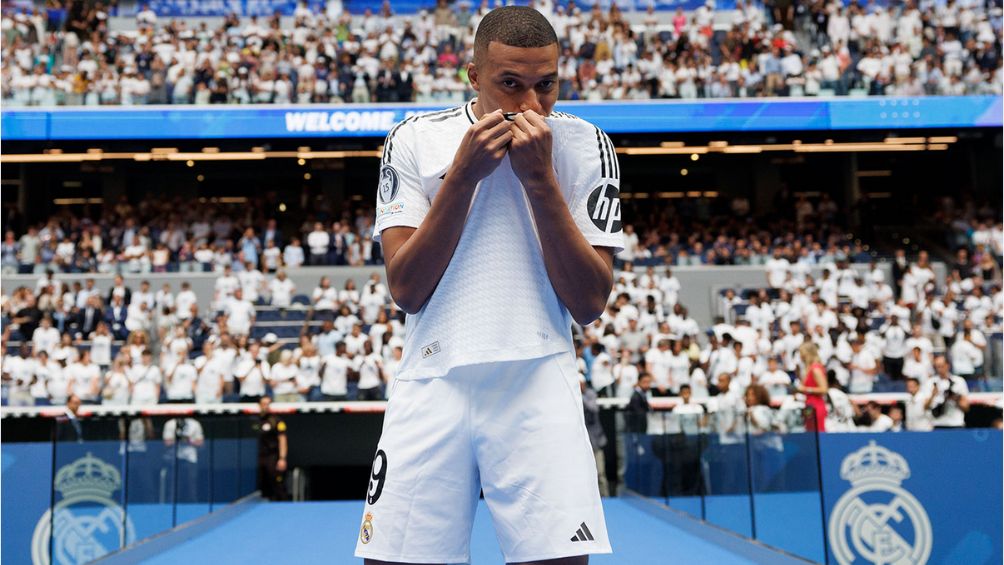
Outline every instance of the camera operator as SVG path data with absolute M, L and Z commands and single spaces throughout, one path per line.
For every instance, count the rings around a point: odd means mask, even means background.
M 969 392 L 966 382 L 963 378 L 951 374 L 948 360 L 943 356 L 937 356 L 934 361 L 935 376 L 928 381 L 927 402 L 926 406 L 933 418 L 933 424 L 935 428 L 960 428 L 965 427 L 965 415 L 969 410 L 970 404 L 968 396 Z

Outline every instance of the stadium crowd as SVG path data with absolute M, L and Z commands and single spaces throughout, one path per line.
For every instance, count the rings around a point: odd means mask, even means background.
M 621 397 L 681 395 L 702 403 L 698 411 L 745 413 L 746 400 L 767 398 L 787 408 L 798 407 L 809 390 L 802 344 L 811 343 L 827 376 L 825 430 L 882 429 L 903 415 L 861 414 L 846 394 L 909 390 L 905 423 L 908 429 L 963 425 L 969 388 L 985 389 L 1000 376 L 1002 290 L 998 270 L 991 281 L 977 271 L 953 271 L 940 286 L 924 251 L 911 262 L 899 251 L 891 265 L 891 278 L 880 265 L 854 269 L 845 261 L 821 263 L 821 271 L 787 259 L 779 251 L 764 264 L 765 283 L 761 288 L 725 290 L 720 296 L 720 315 L 711 328 L 701 328 L 679 300 L 681 285 L 670 269 L 649 267 L 637 272 L 629 261 L 618 271 L 607 309 L 595 323 L 574 329 L 580 371 L 599 396 Z M 358 287 L 350 280 L 339 290 L 324 276 L 310 294 L 301 294 L 283 270 L 267 275 L 254 268 L 238 272 L 227 265 L 216 279 L 211 307 L 201 310 L 189 282 L 155 289 L 147 282 L 132 290 L 120 276 L 108 292 L 98 292 L 91 278 L 65 284 L 49 276 L 40 278 L 34 288 L 20 287 L 2 295 L 5 400 L 14 405 L 61 404 L 73 393 L 87 403 L 143 405 L 160 402 L 253 401 L 267 394 L 280 401 L 383 399 L 391 387 L 404 344 L 404 318 L 377 274 Z
M 380 246 L 373 243 L 372 211 L 366 208 L 331 208 L 327 201 L 301 205 L 308 215 L 280 214 L 274 195 L 264 195 L 239 204 L 212 204 L 177 198 L 144 197 L 135 205 L 125 198 L 98 208 L 74 212 L 66 206 L 44 221 L 32 223 L 9 211 L 5 219 L 6 230 L 0 248 L 0 265 L 4 274 L 85 273 L 220 272 L 229 264 L 236 273 L 248 269 L 248 264 L 265 273 L 307 265 L 382 265 Z M 625 227 L 626 247 L 617 259 L 641 265 L 761 265 L 771 259 L 777 249 L 793 263 L 808 265 L 845 260 L 867 264 L 876 258 L 867 242 L 847 239 L 846 215 L 840 215 L 836 203 L 825 195 L 817 200 L 799 196 L 781 197 L 773 205 L 778 217 L 753 217 L 747 198 L 669 200 L 642 207 L 625 202 L 636 221 Z M 966 255 L 958 260 L 971 263 L 962 271 L 977 268 L 987 271 L 997 264 L 989 258 L 1003 256 L 1004 226 L 992 211 L 977 210 L 972 214 L 958 216 L 958 223 L 971 222 L 975 243 L 953 242 L 951 248 L 965 248 Z
M 165 22 L 150 8 L 138 11 L 133 31 L 111 31 L 109 10 L 100 3 L 76 2 L 70 10 L 5 10 L 2 19 L 2 92 L 6 106 L 258 103 L 398 102 L 459 102 L 471 95 L 464 68 L 472 53 L 474 30 L 491 5 L 485 0 L 475 9 L 468 2 L 441 1 L 416 15 L 396 16 L 388 1 L 378 13 L 349 14 L 335 1 L 330 10 L 311 10 L 304 3 L 290 17 L 246 18 L 230 15 L 211 25 L 176 18 Z M 970 1 L 881 3 L 776 0 L 765 5 L 737 0 L 733 10 L 717 11 L 712 0 L 694 10 L 624 15 L 614 2 L 609 9 L 531 0 L 552 22 L 560 40 L 560 98 L 574 100 L 842 95 L 950 95 L 1002 93 L 1000 5 Z

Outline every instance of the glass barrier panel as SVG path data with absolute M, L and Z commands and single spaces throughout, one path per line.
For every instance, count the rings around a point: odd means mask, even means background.
M 679 406 L 666 416 L 666 453 L 667 457 L 666 472 L 667 481 L 665 486 L 669 506 L 682 511 L 698 519 L 704 519 L 704 506 L 702 498 L 702 472 L 701 457 L 702 445 L 701 430 L 704 425 L 703 408 L 698 412 L 689 408 L 700 405 Z
M 214 418 L 205 423 L 205 428 L 208 432 L 211 464 L 212 472 L 210 481 L 211 501 L 212 511 L 239 499 L 239 456 L 238 421 L 233 418 Z
M 44 553 L 36 562 L 63 564 L 87 563 L 115 551 L 136 539 L 133 524 L 124 511 L 124 455 L 114 422 L 106 420 L 81 420 L 74 417 L 61 417 L 56 420 L 53 450 L 54 459 L 51 498 L 53 505 L 50 513 L 39 521 L 35 537 L 42 543 L 32 549 Z
M 756 538 L 766 544 L 817 562 L 823 562 L 825 558 L 817 438 L 813 426 L 812 408 L 793 407 L 774 410 L 766 406 L 754 406 L 748 413 L 749 445 L 751 456 L 754 518 Z
M 625 432 L 622 437 L 624 453 L 624 486 L 642 496 L 663 498 L 662 481 L 663 465 L 656 450 L 663 435 L 661 431 L 663 426 L 661 413 L 636 414 L 624 413 Z
M 239 450 L 238 466 L 239 472 L 238 479 L 239 489 L 238 496 L 243 497 L 259 490 L 258 465 L 258 436 L 254 426 L 256 418 L 243 417 L 237 419 Z
M 135 527 L 138 540 L 167 530 L 175 526 L 175 491 L 173 477 L 177 444 L 168 444 L 163 439 L 163 426 L 166 419 L 143 416 L 131 416 L 120 420 L 127 458 L 126 487 L 126 510 Z
M 171 488 L 176 494 L 176 504 L 174 524 L 177 525 L 202 516 L 210 511 L 209 495 L 211 476 L 209 450 L 206 445 L 205 429 L 198 419 L 191 417 L 178 417 L 165 421 L 161 435 L 165 445 L 165 455 L 170 457 L 173 450 L 173 461 L 164 467 L 168 470 L 167 480 L 171 483 Z
M 745 407 L 740 400 L 729 395 L 720 395 L 712 405 L 708 421 L 709 425 L 701 453 L 701 463 L 703 472 L 704 502 L 704 520 L 747 537 L 753 537 L 753 528 L 750 489 L 749 454 L 745 428 Z

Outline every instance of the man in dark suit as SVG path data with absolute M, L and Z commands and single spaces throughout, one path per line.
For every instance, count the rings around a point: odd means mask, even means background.
M 85 338 L 96 329 L 97 324 L 105 319 L 103 310 L 101 306 L 101 299 L 96 295 L 92 295 L 87 300 L 86 305 L 75 313 L 70 326 L 84 338 Z
M 647 373 L 642 373 L 635 387 L 626 409 L 627 427 L 629 432 L 644 434 L 647 433 L 647 416 L 651 409 L 649 404 L 647 395 L 651 387 L 652 379 L 651 375 Z
M 110 307 L 106 310 L 104 318 L 115 338 L 120 340 L 125 339 L 128 335 L 128 331 L 125 326 L 125 322 L 128 314 L 128 309 L 122 296 L 117 295 L 112 298 Z
M 266 226 L 262 231 L 262 245 L 267 246 L 268 241 L 274 241 L 276 247 L 283 248 L 283 243 L 281 231 L 277 228 L 277 223 L 275 219 L 269 219 Z
M 132 295 L 130 288 L 125 285 L 124 278 L 120 275 L 116 275 L 114 279 L 114 285 L 109 291 L 105 303 L 108 304 L 113 304 L 113 298 L 117 295 L 122 296 L 124 306 L 128 306 L 130 304 Z
M 83 442 L 83 430 L 79 418 L 78 412 L 81 405 L 81 399 L 72 393 L 67 400 L 66 407 L 66 413 L 57 417 L 56 436 L 57 441 L 64 442 L 74 442 L 79 443 Z

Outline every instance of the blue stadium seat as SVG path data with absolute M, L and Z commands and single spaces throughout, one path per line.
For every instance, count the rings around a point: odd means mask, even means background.
M 310 299 L 307 295 L 299 294 L 292 297 L 292 304 L 299 304 L 309 306 L 310 304 Z

